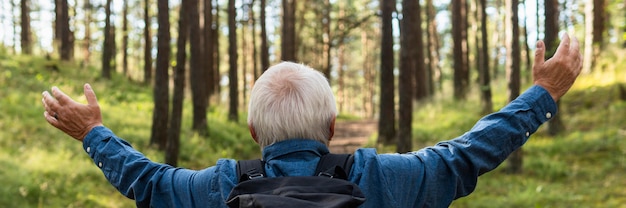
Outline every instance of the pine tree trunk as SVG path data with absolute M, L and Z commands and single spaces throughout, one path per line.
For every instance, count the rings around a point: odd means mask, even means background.
M 30 32 L 30 4 L 28 0 L 21 0 L 20 4 L 21 10 L 21 45 L 22 53 L 25 54 L 32 54 L 32 44 Z
M 261 67 L 263 72 L 267 70 L 269 67 L 269 49 L 267 37 L 266 18 L 266 0 L 260 0 L 261 12 L 260 10 L 261 40 Z
M 200 27 L 199 0 L 187 0 L 190 5 L 187 11 L 189 14 L 188 21 L 190 33 L 189 39 L 190 47 L 190 82 L 192 95 L 193 111 L 193 116 L 192 129 L 201 134 L 202 135 L 207 135 L 208 131 L 207 126 L 207 106 L 208 102 L 207 93 L 208 83 L 206 79 L 208 73 L 204 65 L 206 60 L 203 49 L 203 43 L 202 39 L 204 36 Z
M 171 116 L 170 116 L 165 155 L 165 163 L 170 165 L 176 167 L 179 154 L 180 144 L 180 137 L 183 103 L 184 97 L 185 77 L 186 53 L 186 48 L 187 40 L 190 36 L 190 24 L 193 24 L 191 19 L 193 15 L 191 10 L 197 10 L 197 0 L 186 0 L 182 2 L 179 12 L 179 22 L 178 27 L 179 27 L 177 43 L 177 47 L 176 64 L 173 75 L 174 85 L 172 100 L 172 105 Z M 194 44 L 190 42 L 190 46 Z
M 153 73 L 152 66 L 152 44 L 151 27 L 150 29 L 151 23 L 151 17 L 149 13 L 150 4 L 150 0 L 144 0 L 144 23 L 145 21 L 144 31 L 144 80 L 143 78 L 144 83 L 150 85 L 152 82 L 152 71 Z
M 519 0 L 506 0 L 507 18 L 505 30 L 506 32 L 507 55 L 506 68 L 508 83 L 509 96 L 508 101 L 511 102 L 519 96 L 520 92 L 520 61 L 521 63 L 519 40 L 518 10 Z M 522 147 L 513 153 L 509 158 L 508 169 L 510 173 L 517 174 L 522 173 L 523 159 Z
M 282 0 L 283 12 L 283 18 L 281 46 L 281 59 L 284 61 L 296 61 L 296 45 L 295 22 L 295 16 L 296 0 Z
M 102 77 L 106 79 L 110 79 L 111 77 L 112 66 L 113 52 L 113 45 L 114 41 L 112 36 L 111 17 L 111 8 L 112 0 L 107 0 L 105 8 L 105 16 L 104 39 L 103 43 L 102 62 Z
M 154 96 L 154 102 L 153 117 L 150 143 L 157 146 L 160 150 L 164 150 L 166 146 L 169 115 L 169 77 L 168 72 L 169 68 L 170 48 L 170 38 L 169 9 L 168 1 L 158 1 L 158 25 L 159 25 L 157 37 L 158 37 L 157 46 L 158 47 L 155 73 Z
M 392 14 L 395 9 L 395 0 L 380 0 L 382 15 L 382 26 L 381 49 L 380 56 L 381 60 L 380 73 L 380 112 L 378 130 L 379 130 L 378 143 L 389 145 L 394 144 L 396 134 L 395 127 L 395 115 L 394 76 L 393 72 L 394 68 L 393 34 L 392 21 Z
M 229 40 L 229 99 L 230 97 L 229 106 L 229 115 L 228 117 L 230 121 L 238 121 L 238 83 L 237 62 L 238 58 L 237 49 L 236 18 L 235 0 L 229 0 L 228 10 Z

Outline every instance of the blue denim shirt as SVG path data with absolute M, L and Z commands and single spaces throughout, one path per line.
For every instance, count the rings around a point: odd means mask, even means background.
M 468 132 L 452 140 L 441 142 L 431 147 L 404 154 L 377 154 L 375 149 L 361 148 L 354 153 L 354 164 L 348 178 L 361 188 L 367 199 L 361 207 L 447 207 L 453 200 L 470 194 L 476 186 L 478 176 L 495 168 L 507 158 L 509 154 L 524 144 L 532 133 L 543 123 L 550 119 L 556 112 L 556 105 L 546 90 L 538 86 L 533 86 L 515 100 L 499 111 L 483 118 Z M 202 170 L 192 170 L 172 167 L 168 165 L 153 162 L 132 148 L 130 144 L 114 135 L 112 131 L 104 127 L 96 127 L 84 139 L 83 147 L 113 186 L 126 196 L 136 201 L 138 207 L 226 207 L 225 201 L 231 190 L 237 184 L 236 169 L 236 161 L 232 159 L 220 159 L 216 165 Z M 263 158 L 266 162 L 266 172 L 269 177 L 284 176 L 312 176 L 320 156 L 329 151 L 325 145 L 316 141 L 304 139 L 292 139 L 273 144 L 263 149 Z

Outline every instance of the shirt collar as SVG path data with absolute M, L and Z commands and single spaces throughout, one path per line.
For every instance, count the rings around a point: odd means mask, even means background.
M 321 142 L 309 139 L 287 139 L 289 140 L 280 141 L 273 144 L 265 147 L 262 152 L 264 161 L 269 161 L 276 158 L 291 154 L 313 154 L 319 157 L 329 153 L 328 147 Z

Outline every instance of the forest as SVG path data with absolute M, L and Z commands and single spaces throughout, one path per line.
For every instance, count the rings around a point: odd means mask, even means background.
M 417 150 L 458 136 L 469 130 L 481 117 L 500 109 L 533 84 L 531 71 L 537 40 L 544 40 L 547 50 L 546 58 L 551 57 L 564 34 L 579 39 L 584 60 L 583 71 L 569 93 L 557 102 L 560 111 L 497 169 L 481 177 L 473 194 L 455 201 L 450 207 L 625 207 L 626 200 L 626 103 L 626 0 L 450 0 L 446 1 L 418 0 L 149 0 L 134 1 L 114 0 L 57 0 L 51 1 L 5 0 L 0 3 L 0 176 L 0 207 L 133 207 L 134 203 L 116 191 L 83 151 L 81 144 L 48 124 L 42 116 L 41 93 L 56 85 L 78 101 L 86 103 L 82 90 L 83 83 L 90 83 L 98 95 L 105 125 L 152 160 L 184 168 L 201 169 L 214 165 L 219 158 L 252 159 L 262 156 L 259 147 L 253 142 L 246 123 L 248 98 L 255 81 L 268 67 L 283 61 L 303 63 L 323 73 L 335 93 L 339 113 L 337 123 L 374 122 L 375 129 L 363 125 L 356 130 L 368 133 L 359 146 L 377 148 L 380 153 L 403 153 Z

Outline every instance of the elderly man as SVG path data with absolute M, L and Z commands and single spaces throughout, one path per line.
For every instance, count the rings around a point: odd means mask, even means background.
M 538 41 L 533 69 L 534 85 L 501 110 L 483 118 L 469 131 L 457 138 L 413 152 L 402 154 L 377 154 L 375 149 L 365 148 L 357 150 L 354 154 L 354 162 L 347 180 L 359 186 L 367 200 L 360 207 L 447 207 L 453 200 L 470 194 L 475 188 L 478 176 L 495 168 L 505 160 L 509 154 L 523 145 L 539 126 L 550 119 L 557 111 L 555 102 L 569 90 L 579 74 L 582 64 L 578 41 L 565 34 L 553 58 L 544 61 L 545 47 L 543 42 Z M 82 143 L 85 151 L 102 171 L 107 179 L 124 195 L 136 201 L 138 207 L 226 207 L 225 201 L 232 189 L 238 182 L 236 171 L 236 161 L 232 159 L 220 159 L 216 165 L 202 170 L 188 170 L 152 162 L 103 125 L 100 109 L 94 92 L 87 83 L 83 88 L 88 104 L 77 103 L 57 88 L 52 87 L 52 95 L 44 91 L 42 100 L 45 108 L 44 116 L 49 123 Z M 318 72 L 303 65 L 288 62 L 284 62 L 271 67 L 258 79 L 251 93 L 248 122 L 251 135 L 262 149 L 267 177 L 290 176 L 311 176 L 320 157 L 329 153 L 328 145 L 333 135 L 336 110 L 334 97 L 326 79 Z

